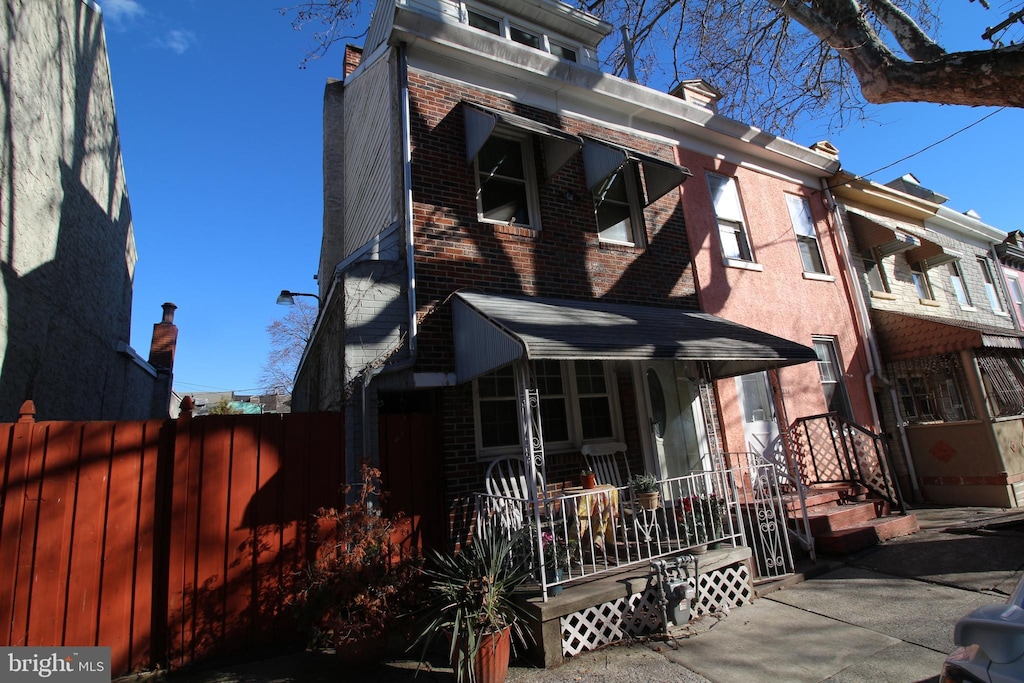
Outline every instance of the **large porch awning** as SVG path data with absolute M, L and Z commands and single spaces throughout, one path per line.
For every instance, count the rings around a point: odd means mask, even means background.
M 886 359 L 890 361 L 908 360 L 974 349 L 1003 349 L 1024 350 L 1024 333 L 1010 328 L 1001 328 L 973 323 L 969 321 L 875 310 L 871 314 L 877 333 L 880 346 Z
M 800 344 L 708 314 L 650 306 L 459 292 L 453 300 L 453 318 L 457 377 L 459 382 L 468 381 L 520 358 L 562 360 L 636 360 L 661 359 L 707 361 L 714 378 L 722 378 L 817 360 L 814 350 Z

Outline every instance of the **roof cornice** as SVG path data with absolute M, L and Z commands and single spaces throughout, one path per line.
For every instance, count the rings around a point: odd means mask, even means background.
M 407 43 L 411 56 L 418 54 L 432 65 L 443 64 L 452 79 L 464 74 L 467 81 L 481 86 L 480 73 L 496 74 L 494 89 L 508 88 L 505 78 L 521 91 L 527 91 L 538 100 L 525 103 L 573 116 L 578 110 L 586 119 L 586 110 L 599 111 L 618 125 L 677 140 L 685 146 L 687 139 L 698 145 L 732 150 L 814 177 L 830 177 L 840 169 L 838 159 L 687 102 L 677 97 L 504 40 L 407 9 L 398 7 L 389 43 Z

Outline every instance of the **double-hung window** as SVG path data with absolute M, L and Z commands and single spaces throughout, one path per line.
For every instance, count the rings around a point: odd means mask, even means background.
M 536 184 L 531 141 L 529 136 L 509 131 L 491 135 L 483 145 L 474 160 L 477 183 L 478 220 L 495 223 L 511 224 L 539 229 L 540 223 L 537 207 Z
M 924 263 L 918 262 L 911 265 L 911 273 L 916 292 L 920 300 L 925 301 L 930 301 L 934 300 L 934 296 L 927 269 Z
M 734 178 L 708 173 L 707 177 L 718 225 L 723 255 L 726 259 L 733 259 L 741 261 L 753 261 L 752 254 L 746 230 L 741 206 Z
M 1007 279 L 1010 295 L 1017 310 L 1019 321 L 1024 326 L 1024 292 L 1018 278 L 1014 277 L 1008 277 Z
M 967 307 L 971 307 L 971 300 L 967 289 L 962 271 L 958 260 L 952 260 L 947 263 L 947 267 L 954 295 L 958 303 L 962 306 Z
M 582 443 L 617 439 L 621 432 L 613 387 L 614 383 L 608 364 L 598 361 L 583 360 L 560 362 L 552 359 L 532 362 L 533 374 L 540 397 L 540 412 L 545 448 L 579 447 Z M 513 368 L 509 365 L 482 376 L 475 381 L 475 395 L 478 441 L 482 453 L 493 455 L 516 450 L 520 445 L 519 411 Z
M 862 251 L 862 259 L 870 290 L 874 292 L 886 293 L 890 292 L 888 281 L 882 263 L 882 259 L 876 247 Z
M 808 273 L 825 274 L 825 270 L 808 198 L 786 194 L 787 205 L 796 237 L 804 272 Z
M 993 312 L 1003 313 L 1004 310 L 996 288 L 994 276 L 987 259 L 979 256 L 978 261 L 982 273 L 987 297 Z
M 844 375 L 839 359 L 834 338 L 828 337 L 814 337 L 813 342 L 814 349 L 818 358 L 817 362 L 821 384 L 828 410 L 836 413 L 849 420 L 854 419 L 849 399 L 844 382 Z
M 595 210 L 600 240 L 634 245 L 643 243 L 643 222 L 640 199 L 642 191 L 638 184 L 637 173 L 634 163 L 626 162 L 604 179 L 594 192 Z

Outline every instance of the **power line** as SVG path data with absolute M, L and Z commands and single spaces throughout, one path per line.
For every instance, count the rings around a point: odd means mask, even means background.
M 899 164 L 941 144 L 979 124 L 996 114 L 1004 110 L 1007 107 L 1000 107 L 972 123 L 917 151 L 893 162 L 868 173 L 856 176 L 860 179 L 866 179 L 875 174 Z

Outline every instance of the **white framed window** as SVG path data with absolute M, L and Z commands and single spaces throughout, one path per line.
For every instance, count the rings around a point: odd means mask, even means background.
M 626 162 L 603 180 L 594 192 L 595 210 L 600 240 L 610 242 L 632 245 L 643 245 L 643 235 L 642 192 L 639 185 L 636 165 L 631 162 Z
M 826 274 L 809 202 L 807 198 L 786 193 L 786 201 L 797 242 L 801 260 L 804 272 L 811 273 Z
M 817 363 L 822 388 L 828 410 L 852 421 L 854 417 L 844 381 L 844 375 L 837 351 L 835 339 L 831 337 L 813 337 L 813 346 L 818 359 Z
M 947 268 L 955 298 L 960 305 L 968 307 L 972 305 L 960 265 L 959 260 L 954 260 L 947 263 Z
M 876 292 L 890 293 L 889 283 L 882 264 L 882 259 L 876 248 L 872 248 L 862 252 L 862 259 L 870 290 Z
M 933 292 L 929 277 L 928 272 L 923 263 L 918 262 L 911 265 L 911 272 L 914 285 L 919 299 L 926 301 L 930 301 L 934 300 Z
M 580 48 L 561 38 L 554 39 L 539 28 L 502 16 L 496 15 L 464 2 L 462 14 L 462 21 L 469 26 L 540 51 L 544 51 L 567 61 L 577 62 Z
M 566 361 L 544 360 L 531 363 L 541 401 L 540 409 L 545 448 L 554 450 L 576 448 L 587 442 L 619 439 L 622 431 L 614 379 L 610 364 L 599 361 L 582 360 Z M 482 454 L 492 456 L 517 451 L 520 447 L 520 429 L 518 421 L 518 403 L 513 367 L 509 365 L 484 375 L 474 381 L 474 398 L 478 448 Z
M 531 140 L 528 135 L 510 131 L 492 134 L 483 145 L 474 160 L 477 189 L 478 219 L 485 222 L 511 224 L 540 229 L 536 179 Z
M 998 313 L 1005 312 L 997 291 L 993 274 L 987 259 L 983 257 L 979 257 L 978 262 L 982 272 L 987 297 L 992 310 Z
M 751 249 L 745 227 L 741 204 L 735 182 L 733 178 L 708 172 L 707 177 L 714 209 L 718 223 L 723 257 L 742 261 L 753 261 Z
M 1024 326 L 1024 292 L 1018 278 L 1014 277 L 1008 277 L 1007 279 L 1010 295 L 1018 314 L 1019 322 Z

